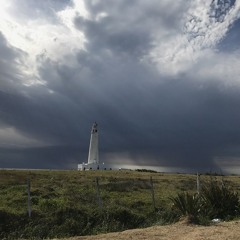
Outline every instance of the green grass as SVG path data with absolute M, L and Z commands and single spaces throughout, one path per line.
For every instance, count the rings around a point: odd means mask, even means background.
M 135 171 L 28 171 L 0 170 L 0 239 L 11 239 L 22 238 L 35 239 L 65 237 L 79 235 L 97 234 L 103 232 L 120 231 L 125 229 L 149 226 L 155 224 L 164 224 L 176 221 L 180 215 L 172 208 L 172 202 L 168 199 L 186 191 L 194 194 L 196 191 L 196 176 L 188 174 L 166 174 L 153 172 Z M 224 176 L 224 181 L 236 191 L 239 191 L 240 181 L 240 176 Z M 32 217 L 29 218 L 27 212 L 27 179 L 31 180 L 31 193 Z M 96 177 L 98 177 L 103 207 L 99 209 L 96 186 Z M 153 210 L 151 190 L 150 176 L 153 180 L 156 206 Z M 209 180 L 209 176 L 201 176 L 201 179 Z M 217 177 L 221 181 L 223 177 Z

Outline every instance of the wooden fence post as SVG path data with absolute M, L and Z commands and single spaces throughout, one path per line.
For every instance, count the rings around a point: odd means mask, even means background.
M 197 174 L 197 192 L 199 195 L 200 191 L 200 177 L 198 173 Z
M 97 176 L 96 179 L 96 184 L 97 190 L 98 204 L 100 209 L 102 209 L 102 201 L 100 193 L 99 185 L 99 181 Z
M 151 176 L 150 179 L 151 188 L 152 198 L 152 202 L 154 210 L 156 210 L 155 199 L 154 190 L 153 185 L 153 181 Z
M 27 179 L 27 186 L 28 200 L 28 214 L 30 218 L 31 216 L 31 211 L 32 213 L 31 206 L 31 199 L 30 188 L 31 186 L 30 179 Z

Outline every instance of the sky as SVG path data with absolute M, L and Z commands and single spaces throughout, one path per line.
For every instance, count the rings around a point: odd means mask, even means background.
M 91 127 L 96 120 L 99 126 L 100 161 L 117 164 L 160 167 L 185 171 L 216 171 L 240 174 L 240 18 L 240 0 L 130 0 L 46 0 L 42 1 L 28 0 L 0 0 L 0 157 L 0 168 L 25 168 L 76 169 L 78 163 L 86 162 L 87 158 Z

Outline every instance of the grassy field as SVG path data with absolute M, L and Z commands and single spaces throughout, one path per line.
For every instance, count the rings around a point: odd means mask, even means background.
M 172 204 L 168 197 L 173 197 L 180 193 L 185 191 L 192 192 L 196 192 L 196 175 L 184 174 L 169 174 L 148 172 L 128 171 L 32 171 L 0 170 L 0 239 L 7 239 L 22 238 L 35 239 L 65 237 L 79 235 L 87 235 L 150 226 L 156 224 L 165 224 L 173 222 L 178 219 L 179 215 L 170 208 Z M 220 181 L 224 181 L 236 191 L 240 190 L 240 176 L 215 176 Z M 31 202 L 32 214 L 31 218 L 28 217 L 27 208 L 27 178 L 31 183 Z M 155 204 L 156 208 L 153 207 L 152 192 L 150 177 L 152 178 L 155 198 Z M 99 190 L 102 204 L 100 207 L 97 191 L 96 177 L 99 182 Z M 201 175 L 201 181 L 210 179 L 210 176 Z

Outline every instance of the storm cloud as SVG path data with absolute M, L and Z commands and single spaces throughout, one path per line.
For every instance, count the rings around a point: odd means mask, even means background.
M 4 12 L 0 26 L 0 167 L 45 168 L 76 168 L 76 164 L 86 161 L 91 127 L 94 121 L 98 122 L 100 130 L 100 161 L 137 165 L 176 168 L 186 171 L 227 171 L 240 164 L 240 131 L 238 126 L 240 121 L 240 70 L 238 35 L 240 4 L 236 1 L 214 1 L 207 3 L 179 1 L 94 1 L 50 1 L 40 4 L 25 0 L 17 12 L 18 1 L 12 0 L 2 6 Z

